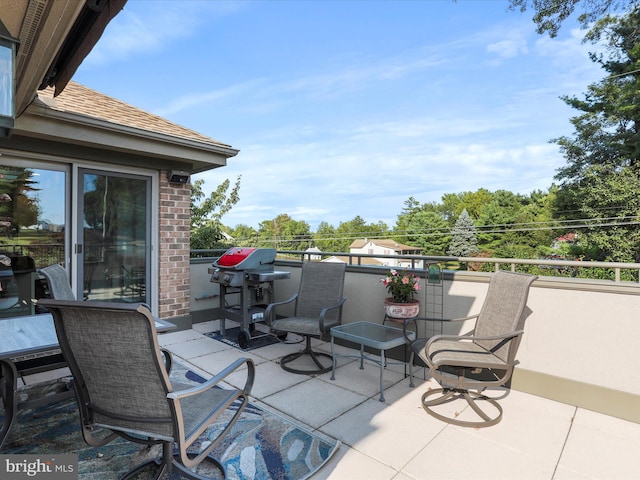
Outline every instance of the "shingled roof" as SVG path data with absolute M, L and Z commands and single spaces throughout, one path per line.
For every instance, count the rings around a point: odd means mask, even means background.
M 88 116 L 115 124 L 161 134 L 227 147 L 228 145 L 155 115 L 147 112 L 121 101 L 74 82 L 70 81 L 62 93 L 53 98 L 53 87 L 38 92 L 38 98 L 51 108 L 55 110 Z

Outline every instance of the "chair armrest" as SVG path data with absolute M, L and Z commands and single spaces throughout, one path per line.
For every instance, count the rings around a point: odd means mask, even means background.
M 325 319 L 325 317 L 328 311 L 338 309 L 336 308 L 341 308 L 344 303 L 346 302 L 346 298 L 342 298 L 337 304 L 327 307 L 323 308 L 320 313 L 319 319 L 319 323 L 320 331 L 323 332 L 325 331 L 324 323 Z
M 188 389 L 171 392 L 167 394 L 167 398 L 176 401 L 191 396 L 196 395 L 215 386 L 246 363 L 248 368 L 247 379 L 243 388 L 244 393 L 248 395 L 250 394 L 253 384 L 255 376 L 255 365 L 252 359 L 246 358 L 240 358 L 228 366 L 218 374 L 201 384 Z
M 275 302 L 267 305 L 265 310 L 263 316 L 267 325 L 271 327 L 271 312 L 276 306 L 285 305 L 290 303 L 297 299 L 299 293 L 297 293 L 287 300 L 279 302 Z
M 431 368 L 437 368 L 443 364 L 435 364 L 431 363 L 428 353 L 430 351 L 432 344 L 433 344 L 441 340 L 466 340 L 470 341 L 481 340 L 505 340 L 510 341 L 524 334 L 524 330 L 519 330 L 505 334 L 490 336 L 478 337 L 471 335 L 438 335 L 430 338 L 427 342 L 424 348 L 425 356 L 430 367 Z M 480 362 L 475 363 L 465 360 L 465 365 L 482 367 L 484 363 Z
M 482 341 L 487 340 L 497 340 L 514 338 L 523 334 L 525 330 L 518 330 L 510 333 L 491 336 L 487 336 L 481 337 L 470 334 L 458 335 L 438 335 L 431 337 L 425 346 L 426 350 L 431 344 L 441 340 L 464 340 L 473 341 L 478 340 Z
M 253 385 L 255 374 L 255 363 L 249 358 L 240 358 L 231 364 L 222 371 L 202 384 L 188 389 L 168 393 L 167 398 L 172 403 L 177 415 L 177 429 L 179 453 L 182 463 L 188 468 L 195 467 L 219 444 L 238 419 L 249 400 L 249 395 Z M 243 390 L 221 390 L 229 394 L 221 403 L 211 406 L 212 410 L 208 414 L 206 418 L 199 422 L 197 428 L 185 433 L 181 402 L 188 397 L 200 394 L 213 388 L 230 374 L 242 367 L 246 362 L 247 368 L 247 378 Z M 208 445 L 204 445 L 198 448 L 198 453 L 188 453 L 188 450 L 207 428 L 211 425 L 228 409 L 241 398 L 242 402 L 236 409 L 231 420 L 227 422 L 226 427 L 215 436 Z
M 446 319 L 427 317 L 414 317 L 409 319 L 405 319 L 403 326 L 403 333 L 408 344 L 412 342 L 412 340 L 408 334 L 409 330 L 408 327 L 411 323 L 415 325 L 416 337 L 418 330 L 418 322 L 458 322 L 465 321 L 478 318 L 478 314 L 470 315 L 469 316 L 451 319 Z

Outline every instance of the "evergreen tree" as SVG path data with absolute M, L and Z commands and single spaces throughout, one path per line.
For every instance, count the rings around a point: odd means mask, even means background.
M 447 252 L 448 255 L 460 257 L 466 257 L 473 256 L 478 250 L 478 240 L 476 234 L 476 228 L 473 221 L 465 209 L 460 214 L 452 231 L 452 239 Z
M 622 17 L 606 17 L 599 21 L 587 35 L 586 40 L 601 44 L 606 41 L 606 53 L 590 55 L 593 61 L 599 63 L 608 74 L 602 81 L 589 86 L 584 98 L 564 97 L 564 101 L 581 113 L 570 120 L 575 130 L 573 137 L 562 137 L 556 140 L 567 160 L 566 166 L 559 170 L 557 177 L 562 182 L 558 197 L 558 204 L 568 218 L 579 219 L 589 226 L 580 242 L 590 254 L 592 259 L 623 262 L 640 262 L 640 226 L 636 223 L 640 209 L 640 151 L 640 27 L 640 8 L 635 8 L 629 15 Z

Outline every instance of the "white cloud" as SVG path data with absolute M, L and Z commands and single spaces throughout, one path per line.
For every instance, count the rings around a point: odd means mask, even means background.
M 242 9 L 245 2 L 214 1 L 216 2 L 191 0 L 178 2 L 144 2 L 143 14 L 136 13 L 137 9 L 131 9 L 126 5 L 122 12 L 109 24 L 103 36 L 83 63 L 83 65 L 105 65 L 140 54 L 147 55 L 161 50 L 170 43 L 193 37 L 200 26 L 215 24 L 216 19 L 235 13 Z

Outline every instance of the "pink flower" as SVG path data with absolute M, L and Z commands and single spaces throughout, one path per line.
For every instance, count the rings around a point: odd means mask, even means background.
M 421 290 L 420 279 L 419 277 L 413 274 L 409 274 L 406 270 L 401 273 L 394 269 L 390 269 L 389 274 L 381 280 L 384 285 L 393 298 L 396 303 L 407 303 L 413 301 L 415 293 Z

